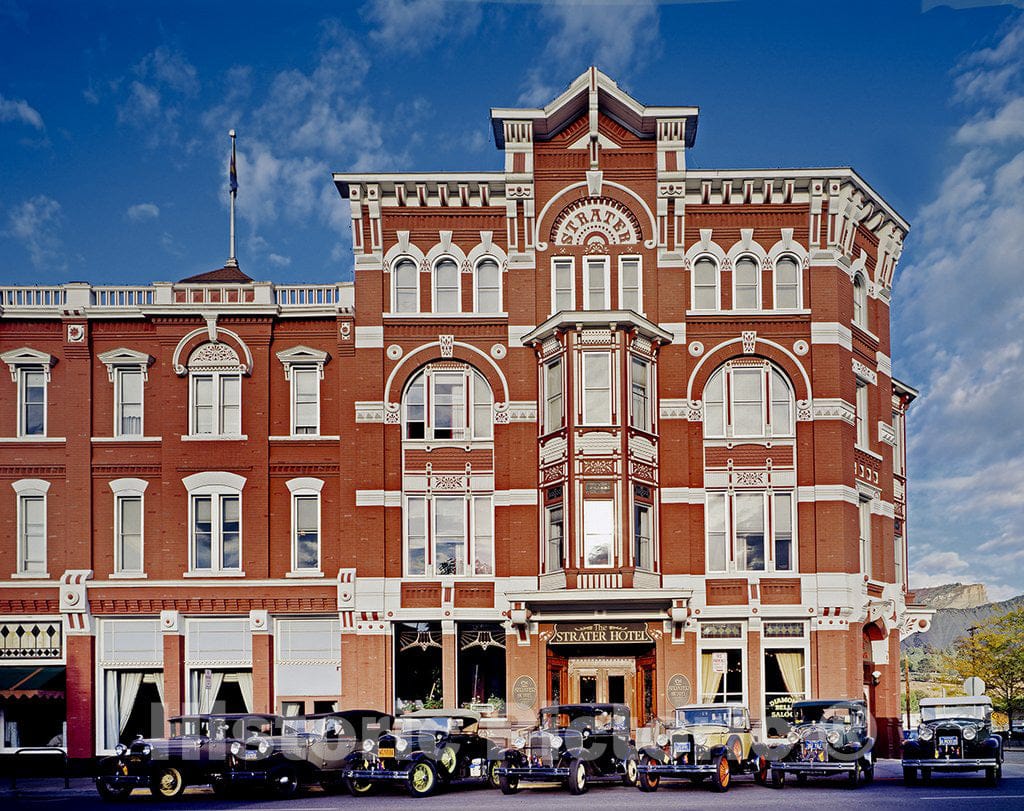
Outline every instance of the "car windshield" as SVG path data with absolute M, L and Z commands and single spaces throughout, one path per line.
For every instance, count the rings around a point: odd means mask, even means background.
M 210 719 L 210 737 L 215 740 L 222 740 L 230 738 L 241 740 L 257 735 L 274 735 L 274 723 L 270 718 L 253 716 L 240 718 L 228 718 L 214 717 Z
M 543 712 L 541 720 L 541 728 L 548 730 L 562 728 L 572 728 L 582 730 L 588 728 L 595 732 L 627 731 L 629 727 L 628 715 L 598 708 L 585 708 L 570 712 L 563 708 L 554 708 L 549 711 Z
M 846 705 L 808 705 L 796 708 L 798 722 L 806 724 L 819 723 L 823 724 L 852 725 L 862 723 L 861 711 L 857 708 Z
M 203 737 L 208 736 L 209 732 L 208 718 L 183 718 L 172 720 L 170 724 L 170 733 L 171 737 Z
M 439 732 L 446 733 L 458 731 L 462 724 L 461 719 L 442 717 L 432 717 L 414 718 L 404 717 L 396 720 L 395 727 L 398 732 L 404 733 L 427 732 L 432 733 Z
M 720 709 L 713 709 L 703 708 L 701 709 L 681 709 L 676 711 L 676 724 L 681 725 L 710 725 L 729 726 L 729 710 L 724 708 Z
M 921 713 L 922 721 L 933 721 L 941 719 L 952 719 L 957 718 L 984 721 L 989 711 L 989 705 L 983 704 L 967 705 L 969 704 L 941 705 L 921 706 Z

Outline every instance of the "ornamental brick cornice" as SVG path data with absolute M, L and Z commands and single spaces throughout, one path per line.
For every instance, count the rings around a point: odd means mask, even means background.
M 160 476 L 162 472 L 162 467 L 158 464 L 94 464 L 92 467 L 92 473 L 97 476 L 116 476 L 120 477 L 135 476 L 141 477 L 152 476 Z
M 41 478 L 45 479 L 58 478 L 63 478 L 66 474 L 66 469 L 64 465 L 14 465 L 10 466 L 0 466 L 0 478 Z
M 336 600 L 332 597 L 242 598 L 141 598 L 133 599 L 107 598 L 91 596 L 90 604 L 93 615 L 158 615 L 163 611 L 177 611 L 183 614 L 246 614 L 255 610 L 263 610 L 272 614 L 291 613 L 322 613 L 333 614 L 337 612 Z
M 54 599 L 0 599 L 0 615 L 30 615 L 45 614 L 56 615 L 60 614 L 59 599 L 55 597 Z
M 332 475 L 340 473 L 340 464 L 336 463 L 271 463 L 268 467 L 269 475 L 273 476 L 288 475 L 307 475 L 318 474 Z

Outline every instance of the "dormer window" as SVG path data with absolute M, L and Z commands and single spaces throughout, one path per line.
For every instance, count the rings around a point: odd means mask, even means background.
M 330 357 L 327 352 L 304 346 L 298 346 L 277 353 L 277 357 L 285 367 L 285 378 L 290 381 L 290 430 L 292 436 L 317 435 L 321 434 L 320 417 L 320 383 L 323 378 L 323 367 Z
M 46 353 L 25 347 L 0 354 L 0 359 L 9 366 L 12 381 L 17 385 L 17 437 L 39 437 L 46 436 L 47 426 L 47 387 L 50 377 L 50 369 L 56 362 L 55 358 Z

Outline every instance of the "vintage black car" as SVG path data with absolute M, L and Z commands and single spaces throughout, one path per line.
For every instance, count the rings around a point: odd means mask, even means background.
M 765 753 L 768 760 L 772 786 L 780 788 L 784 786 L 786 774 L 794 774 L 800 783 L 811 776 L 845 775 L 849 786 L 854 788 L 872 781 L 874 774 L 874 761 L 872 751 L 874 739 L 870 734 L 866 704 L 861 700 L 834 699 L 799 701 L 793 705 L 794 725 L 790 728 L 785 745 L 768 747 Z
M 283 719 L 272 715 L 242 714 L 181 715 L 170 720 L 171 733 L 168 738 L 150 739 L 138 738 L 129 745 L 117 744 L 114 756 L 99 761 L 95 781 L 98 792 L 106 800 L 123 800 L 136 788 L 148 787 L 154 796 L 165 799 L 178 798 L 189 785 L 212 785 L 216 791 L 222 784 L 220 777 L 228 767 L 229 750 L 234 741 L 247 739 L 255 734 L 275 735 L 280 733 Z
M 928 781 L 935 772 L 948 772 L 984 771 L 987 784 L 996 786 L 1001 778 L 1003 754 L 1001 738 L 993 734 L 991 725 L 992 703 L 987 696 L 978 697 L 924 698 L 920 700 L 921 722 L 915 737 L 904 742 L 902 764 L 905 783 L 916 783 L 919 771 L 923 780 Z
M 719 792 L 727 791 L 734 775 L 745 773 L 753 774 L 755 782 L 765 783 L 768 771 L 768 762 L 763 753 L 763 747 L 754 740 L 748 710 L 740 704 L 708 704 L 683 707 L 675 711 L 674 723 L 656 735 L 656 746 L 643 747 L 639 754 L 638 785 L 641 791 L 656 791 L 662 779 L 688 778 L 696 783 L 710 778 L 712 787 Z
M 255 786 L 269 788 L 280 798 L 293 797 L 303 786 L 318 784 L 329 792 L 344 787 L 343 771 L 351 755 L 373 748 L 381 734 L 391 730 L 392 716 L 373 710 L 349 710 L 286 719 L 279 735 L 256 734 L 243 741 L 233 741 L 229 748 L 229 768 L 215 778 L 215 786 L 229 792 L 235 788 Z
M 574 704 L 551 706 L 541 710 L 539 726 L 520 735 L 502 755 L 502 761 L 497 771 L 500 789 L 505 794 L 514 794 L 523 782 L 564 782 L 570 793 L 576 795 L 584 793 L 591 782 L 619 782 L 630 787 L 637 782 L 637 751 L 630 734 L 630 711 L 625 704 Z
M 393 731 L 382 735 L 375 741 L 364 741 L 362 752 L 352 755 L 342 774 L 351 794 L 358 796 L 369 794 L 379 785 L 403 785 L 412 797 L 428 796 L 440 788 L 455 784 L 486 781 L 496 786 L 497 748 L 494 743 L 478 734 L 480 714 L 469 710 L 420 710 L 395 718 Z

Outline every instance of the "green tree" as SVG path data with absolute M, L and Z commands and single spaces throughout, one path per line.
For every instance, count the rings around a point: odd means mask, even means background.
M 973 629 L 971 633 L 957 640 L 952 649 L 943 656 L 943 669 L 950 679 L 959 681 L 975 675 L 986 682 L 986 692 L 993 700 L 994 707 L 1006 711 L 1011 725 L 1015 713 L 1024 701 L 1024 609 L 1019 609 L 987 621 L 985 625 Z

